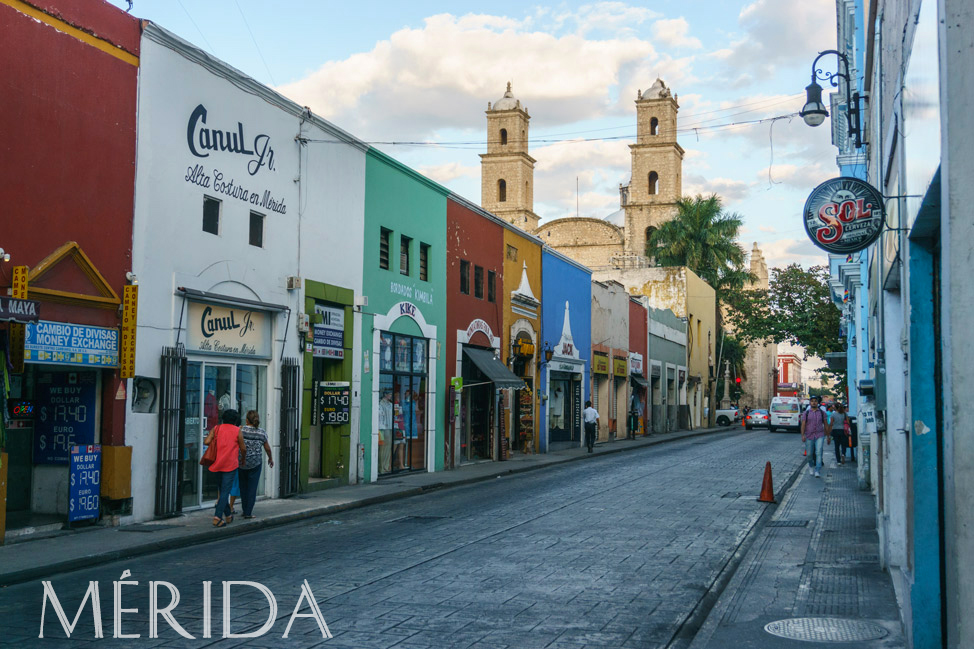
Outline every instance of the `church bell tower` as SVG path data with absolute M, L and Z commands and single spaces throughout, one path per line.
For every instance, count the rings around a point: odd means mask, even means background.
M 533 173 L 535 161 L 528 153 L 529 115 L 526 108 L 513 96 L 511 83 L 508 82 L 506 91 L 501 99 L 493 104 L 488 103 L 487 116 L 487 154 L 481 154 L 482 180 L 481 206 L 506 221 L 528 232 L 533 232 L 538 226 L 539 218 L 533 211 Z

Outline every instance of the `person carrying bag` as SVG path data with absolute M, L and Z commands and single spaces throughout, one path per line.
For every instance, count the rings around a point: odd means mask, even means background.
M 221 416 L 221 423 L 211 430 L 204 442 L 207 449 L 200 461 L 200 465 L 207 466 L 204 462 L 208 462 L 208 469 L 211 473 L 218 474 L 220 485 L 219 495 L 214 512 L 213 527 L 223 527 L 233 520 L 229 504 L 229 497 L 237 471 L 241 454 L 246 454 L 246 446 L 240 428 L 240 415 L 235 409 L 224 410 Z

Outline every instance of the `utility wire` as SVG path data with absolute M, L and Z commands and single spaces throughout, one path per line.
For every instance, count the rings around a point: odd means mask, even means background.
M 250 26 L 237 0 L 234 0 L 235 4 L 251 37 L 259 56 L 261 59 L 273 85 L 276 86 L 277 84 L 269 67 L 264 57 Z
M 209 49 L 210 52 L 216 54 L 216 51 L 206 38 L 202 31 L 198 25 L 195 21 L 190 13 L 183 4 L 182 0 L 176 0 L 186 14 L 190 21 L 196 29 Z

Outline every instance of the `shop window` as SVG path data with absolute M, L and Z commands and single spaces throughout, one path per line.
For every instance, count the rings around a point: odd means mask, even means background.
M 410 273 L 410 250 L 412 239 L 404 235 L 401 236 L 400 253 L 400 274 L 408 276 Z
M 475 297 L 479 299 L 484 299 L 484 269 L 479 266 L 475 266 L 474 273 L 474 285 Z
M 493 271 L 488 271 L 487 276 L 487 298 L 489 302 L 494 303 L 496 300 L 496 290 L 495 286 L 496 282 L 496 273 Z
M 249 244 L 256 247 L 263 247 L 264 215 L 256 212 L 250 212 L 250 221 Z
M 657 118 L 653 117 L 650 123 L 650 135 L 655 136 L 659 135 L 659 122 Z
M 498 182 L 498 202 L 506 202 L 506 196 L 507 192 L 506 181 L 501 178 Z
M 648 192 L 650 195 L 654 195 L 658 194 L 659 190 L 659 176 L 657 172 L 651 171 L 648 177 Z
M 380 239 L 379 262 L 380 269 L 390 270 L 390 243 L 392 230 L 384 228 L 380 228 Z
M 221 201 L 204 195 L 202 230 L 210 234 L 219 235 L 220 223 Z
M 507 259 L 513 261 L 517 261 L 518 257 L 518 249 L 512 245 L 508 244 L 506 247 L 506 255 Z
M 469 295 L 470 291 L 470 262 L 461 259 L 460 264 L 460 292 L 463 294 Z
M 420 257 L 419 278 L 423 281 L 428 281 L 428 275 L 429 253 L 430 248 L 429 244 L 421 243 L 420 246 Z
M 378 411 L 380 441 L 379 446 L 379 474 L 387 474 L 407 470 L 420 470 L 426 467 L 426 439 L 428 428 L 426 413 L 427 390 L 426 381 L 429 347 L 426 339 L 380 332 L 380 383 Z
M 507 130 L 505 129 L 500 129 L 500 143 L 502 146 L 507 144 L 508 142 L 508 137 Z

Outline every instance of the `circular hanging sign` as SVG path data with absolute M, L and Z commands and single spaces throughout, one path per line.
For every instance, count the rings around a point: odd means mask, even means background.
M 830 253 L 847 254 L 865 249 L 879 237 L 885 221 L 883 198 L 879 191 L 864 181 L 851 177 L 839 177 L 824 182 L 814 189 L 807 199 L 804 209 L 804 223 L 807 234 L 814 244 Z

